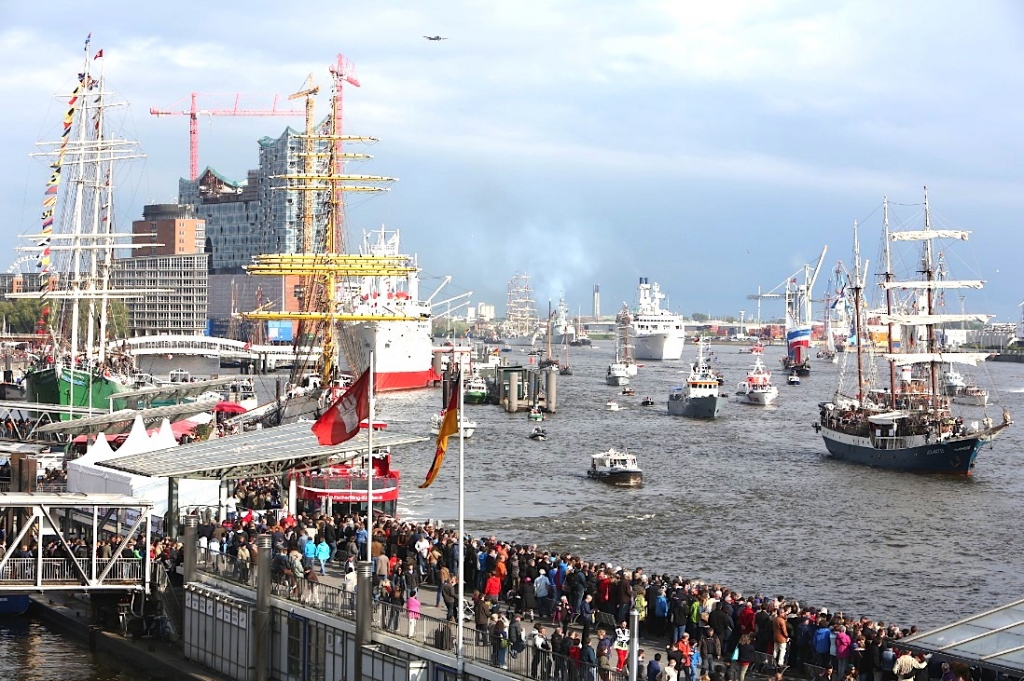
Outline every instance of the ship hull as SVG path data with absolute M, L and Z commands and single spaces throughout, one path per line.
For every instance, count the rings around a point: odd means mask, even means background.
M 609 484 L 617 486 L 638 486 L 642 484 L 643 480 L 642 471 L 611 471 L 609 472 L 588 470 L 588 476 L 596 480 Z
M 981 437 L 969 437 L 922 444 L 896 449 L 882 449 L 874 447 L 869 438 L 823 429 L 822 434 L 827 449 L 832 458 L 858 464 L 893 470 L 924 473 L 936 473 L 968 476 L 972 474 L 980 448 L 984 441 Z
M 739 400 L 742 403 L 754 406 L 769 406 L 776 400 L 778 393 L 777 388 L 769 391 L 750 391 L 740 395 Z
M 23 615 L 29 608 L 31 600 L 28 594 L 4 594 L 0 596 L 0 617 L 10 617 Z
M 606 384 L 612 386 L 624 386 L 629 384 L 629 377 L 624 375 L 607 375 L 606 378 Z
M 49 404 L 107 409 L 111 407 L 111 397 L 127 390 L 125 386 L 114 379 L 82 371 L 74 372 L 72 385 L 72 372 L 65 368 L 48 367 L 28 372 L 25 379 L 27 385 L 26 396 L 27 401 Z M 114 400 L 113 409 L 122 409 L 125 405 L 122 401 Z
M 429 321 L 389 321 L 359 324 L 356 329 L 363 350 L 374 352 L 375 375 L 375 391 L 381 392 L 422 389 L 433 386 L 440 378 L 432 367 L 433 351 Z
M 552 346 L 560 346 L 564 344 L 571 344 L 575 342 L 576 338 L 575 330 L 571 329 L 564 332 L 554 332 L 552 335 Z
M 533 347 L 535 340 L 535 336 L 514 336 L 505 338 L 505 344 L 514 347 Z
M 706 397 L 688 398 L 668 401 L 668 414 L 698 419 L 714 419 L 718 417 L 727 399 L 720 396 L 704 396 Z
M 639 360 L 680 360 L 684 348 L 685 336 L 680 333 L 663 332 L 644 335 L 638 335 L 633 338 L 635 358 Z

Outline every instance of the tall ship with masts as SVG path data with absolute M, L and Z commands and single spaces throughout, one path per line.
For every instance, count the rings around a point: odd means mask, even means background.
M 304 358 L 293 367 L 288 393 L 268 419 L 271 423 L 318 415 L 346 385 L 347 375 L 341 371 L 344 363 L 349 375 L 365 372 L 370 352 L 374 351 L 375 387 L 378 391 L 427 387 L 437 379 L 431 367 L 433 354 L 430 339 L 431 305 L 420 297 L 416 257 L 401 253 L 398 231 L 381 228 L 365 236 L 359 253 L 348 253 L 345 245 L 344 194 L 386 191 L 392 177 L 347 173 L 346 163 L 370 158 L 367 154 L 348 152 L 342 145 L 376 143 L 376 138 L 342 134 L 342 89 L 345 83 L 358 85 L 352 65 L 339 54 L 337 65 L 331 68 L 334 83 L 331 115 L 317 122 L 314 97 L 320 91 L 310 78 L 302 90 L 291 97 L 306 99 L 306 124 L 302 139 L 302 170 L 275 177 L 282 190 L 293 190 L 301 194 L 299 253 L 258 255 L 246 270 L 251 275 L 298 277 L 299 309 L 245 312 L 242 316 L 255 321 L 290 320 L 297 324 L 296 352 Z
M 529 275 L 525 271 L 522 275 L 516 273 L 509 282 L 506 312 L 506 316 L 500 327 L 503 340 L 508 346 L 527 346 L 532 347 L 541 336 L 541 327 L 530 283 Z
M 114 208 L 115 168 L 125 161 L 141 157 L 137 142 L 120 137 L 113 132 L 118 119 L 114 112 L 126 106 L 107 86 L 103 70 L 102 49 L 93 54 L 87 38 L 83 66 L 69 94 L 57 95 L 65 112 L 58 141 L 40 143 L 39 156 L 49 158 L 51 173 L 43 195 L 40 232 L 22 236 L 31 244 L 17 249 L 35 255 L 40 285 L 38 290 L 6 294 L 10 298 L 33 298 L 42 301 L 40 325 L 51 342 L 38 361 L 25 372 L 26 400 L 43 403 L 109 409 L 112 397 L 135 387 L 135 366 L 130 358 L 109 353 L 106 342 L 110 331 L 110 306 L 118 301 L 160 291 L 150 290 L 114 290 L 110 281 L 115 249 L 133 249 L 130 232 L 117 233 Z
M 938 327 L 957 322 L 987 322 L 991 315 L 945 312 L 943 302 L 945 291 L 983 288 L 983 281 L 948 278 L 945 263 L 946 245 L 967 240 L 970 232 L 957 229 L 935 229 L 925 189 L 923 228 L 890 230 L 888 199 L 883 202 L 883 258 L 879 284 L 884 296 L 884 313 L 869 313 L 863 302 L 867 265 L 861 266 L 856 222 L 854 229 L 854 274 L 851 282 L 854 318 L 854 352 L 844 353 L 845 361 L 833 400 L 820 405 L 820 419 L 815 425 L 832 457 L 855 463 L 903 471 L 971 475 L 981 446 L 992 441 L 1013 422 L 1005 408 L 998 424 L 985 412 L 954 410 L 953 399 L 943 392 L 940 378 L 946 365 L 977 365 L 985 360 L 987 353 L 946 351 L 939 343 Z M 883 344 L 875 343 L 868 331 L 869 322 L 886 326 Z M 907 259 L 897 258 L 893 248 L 908 244 L 916 252 Z M 912 262 L 910 275 L 902 278 L 895 271 L 894 262 Z

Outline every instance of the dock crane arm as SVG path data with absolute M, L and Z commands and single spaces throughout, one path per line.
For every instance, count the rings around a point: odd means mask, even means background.
M 452 279 L 451 275 L 447 275 L 432 293 L 426 299 L 426 303 L 433 305 L 432 300 Z
M 827 250 L 827 243 L 823 248 L 812 274 L 807 284 L 807 295 L 810 296 L 810 293 L 814 286 L 820 272 Z

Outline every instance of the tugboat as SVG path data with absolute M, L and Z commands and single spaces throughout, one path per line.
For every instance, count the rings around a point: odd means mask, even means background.
M 690 418 L 709 419 L 716 419 L 727 399 L 721 394 L 719 378 L 705 354 L 708 342 L 702 339 L 698 341 L 698 357 L 692 364 L 686 388 L 678 387 L 670 391 L 668 402 L 668 413 Z
M 588 477 L 619 486 L 637 486 L 642 484 L 642 471 L 638 465 L 636 456 L 627 451 L 621 452 L 612 448 L 604 452 L 591 455 L 591 466 L 587 473 Z
M 529 436 L 530 439 L 537 441 L 545 441 L 547 436 L 545 428 L 535 427 Z

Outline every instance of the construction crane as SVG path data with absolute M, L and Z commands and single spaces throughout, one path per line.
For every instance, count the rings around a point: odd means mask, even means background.
M 154 107 L 150 109 L 150 114 L 159 117 L 181 115 L 189 117 L 190 154 L 189 158 L 190 168 L 190 178 L 193 182 L 198 179 L 199 169 L 199 160 L 198 121 L 200 116 L 235 116 L 258 117 L 283 116 L 300 116 L 305 114 L 304 110 L 300 109 L 281 110 L 277 108 L 278 95 L 274 95 L 273 103 L 270 109 L 246 109 L 240 108 L 240 100 L 243 94 L 234 94 L 234 107 L 227 109 L 200 109 L 197 105 L 197 97 L 220 96 L 233 96 L 213 93 L 198 93 L 194 92 L 190 94 L 191 104 L 189 110 L 160 110 Z
M 302 154 L 303 160 L 303 174 L 308 177 L 312 177 L 315 169 L 314 152 L 315 112 L 315 96 L 320 90 L 319 86 L 314 83 L 313 74 L 309 74 L 301 90 L 288 96 L 289 101 L 305 97 L 305 136 L 303 141 L 304 145 Z M 308 191 L 302 193 L 303 217 L 303 252 L 310 253 L 314 252 L 313 235 L 313 193 Z

